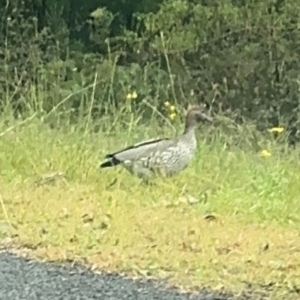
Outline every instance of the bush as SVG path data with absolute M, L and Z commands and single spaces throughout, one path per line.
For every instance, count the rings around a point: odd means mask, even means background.
M 2 46 L 0 54 L 5 59 L 0 69 L 2 109 L 10 107 L 15 111 L 15 115 L 36 111 L 43 115 L 55 111 L 57 116 L 64 115 L 73 120 L 92 111 L 97 118 L 105 112 L 124 106 L 126 94 L 133 89 L 138 93 L 138 99 L 130 108 L 131 113 L 143 110 L 140 103 L 144 101 L 159 109 L 167 98 L 184 107 L 191 102 L 207 102 L 216 113 L 224 113 L 238 121 L 249 119 L 255 120 L 260 129 L 281 124 L 289 126 L 295 134 L 298 128 L 299 102 L 298 58 L 300 34 L 297 26 L 300 4 L 291 0 L 259 3 L 255 1 L 205 1 L 169 0 L 153 2 L 144 1 L 136 5 L 120 2 L 113 5 L 103 0 L 79 2 L 75 5 L 72 1 L 63 1 L 55 6 L 36 1 L 30 6 L 26 1 L 6 6 L 2 2 L 4 24 L 2 28 Z M 146 109 L 145 117 L 150 116 Z

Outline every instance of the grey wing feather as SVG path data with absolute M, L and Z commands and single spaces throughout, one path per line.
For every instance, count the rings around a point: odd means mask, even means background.
M 134 145 L 126 148 L 122 150 L 109 155 L 107 156 L 110 157 L 114 157 L 119 160 L 122 161 L 131 160 L 135 160 L 139 158 L 151 156 L 152 153 L 161 152 L 170 147 L 174 144 L 174 141 L 170 139 L 152 139 Z

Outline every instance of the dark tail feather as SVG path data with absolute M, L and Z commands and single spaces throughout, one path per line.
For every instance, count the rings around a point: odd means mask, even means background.
M 121 161 L 112 156 L 108 155 L 107 154 L 106 158 L 110 159 L 104 162 L 100 165 L 100 168 L 104 168 L 116 166 L 120 164 L 121 162 Z

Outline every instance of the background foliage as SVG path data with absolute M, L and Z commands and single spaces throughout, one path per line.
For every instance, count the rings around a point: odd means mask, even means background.
M 139 110 L 145 117 L 150 111 L 146 102 L 159 109 L 167 99 L 184 106 L 191 102 L 205 102 L 216 112 L 221 112 L 238 121 L 254 119 L 260 129 L 281 124 L 288 125 L 293 135 L 297 133 L 299 109 L 299 71 L 300 35 L 299 26 L 300 2 L 289 0 L 258 1 L 254 0 L 193 1 L 187 0 L 145 0 L 141 1 L 125 0 L 96 0 L 74 1 L 23 0 L 19 1 L 1 1 L 1 43 L 0 54 L 3 62 L 0 66 L 0 95 L 3 110 L 12 109 L 16 116 L 35 112 L 51 121 L 65 118 L 74 122 L 79 115 L 86 116 L 91 112 L 94 119 L 123 105 L 127 94 L 133 90 L 137 92 L 138 98 L 127 104 L 130 113 Z

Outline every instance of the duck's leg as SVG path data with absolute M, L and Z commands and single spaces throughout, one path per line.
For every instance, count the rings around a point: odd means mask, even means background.
M 153 182 L 147 179 L 146 180 L 142 180 L 142 184 L 146 186 L 155 186 L 157 185 Z
M 151 177 L 147 176 L 139 176 L 139 177 L 141 184 L 141 185 L 146 186 L 153 186 L 156 184 L 154 184 L 152 180 L 151 182 Z

